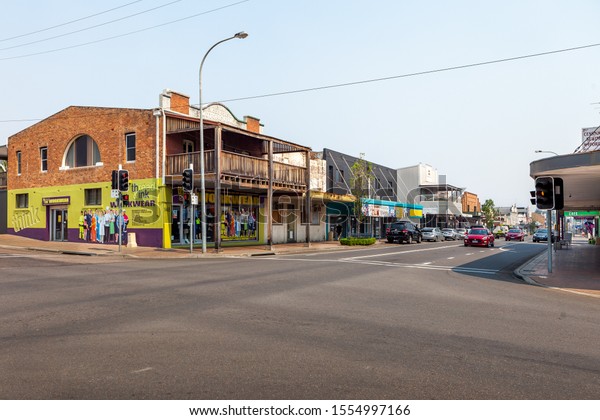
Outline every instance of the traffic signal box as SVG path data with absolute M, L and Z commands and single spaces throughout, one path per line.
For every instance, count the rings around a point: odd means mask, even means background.
M 122 192 L 124 192 L 128 191 L 129 187 L 129 175 L 127 170 L 119 170 L 118 173 L 118 190 Z
M 540 210 L 559 210 L 563 209 L 564 205 L 563 182 L 562 178 L 557 178 L 549 176 L 535 178 L 535 203 Z
M 119 188 L 119 177 L 118 170 L 114 170 L 112 171 L 111 184 L 111 189 L 114 190 L 118 190 Z
M 185 169 L 182 174 L 182 182 L 183 190 L 186 192 L 192 192 L 193 190 L 193 178 L 194 174 L 192 169 Z

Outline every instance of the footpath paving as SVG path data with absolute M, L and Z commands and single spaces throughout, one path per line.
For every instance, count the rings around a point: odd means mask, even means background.
M 88 256 L 110 256 L 118 258 L 149 258 L 156 259 L 187 258 L 208 258 L 228 256 L 258 256 L 331 251 L 345 249 L 337 241 L 313 242 L 309 247 L 305 243 L 289 244 L 279 244 L 269 247 L 264 245 L 252 246 L 233 246 L 223 247 L 219 253 L 209 247 L 204 255 L 201 251 L 201 244 L 195 244 L 191 254 L 189 247 L 166 249 L 146 247 L 128 247 L 122 244 L 120 253 L 118 244 L 106 244 L 79 242 L 59 242 L 41 241 L 3 233 L 0 237 L 0 248 Z M 543 252 L 514 271 L 514 275 L 530 284 L 600 298 L 600 246 L 588 244 L 587 239 L 582 237 L 576 237 L 569 248 L 553 251 L 552 262 L 552 273 L 548 273 L 547 252 Z M 386 246 L 383 240 L 374 246 Z
M 548 253 L 546 250 L 514 271 L 515 275 L 528 283 L 578 294 L 600 298 L 600 245 L 590 245 L 585 237 L 578 236 L 573 238 L 572 244 L 567 248 L 552 251 L 552 272 L 548 273 Z

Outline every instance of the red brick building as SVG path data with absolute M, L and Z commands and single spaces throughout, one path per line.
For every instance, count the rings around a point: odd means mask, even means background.
M 81 214 L 87 211 L 96 214 L 117 211 L 117 200 L 111 196 L 111 171 L 121 168 L 129 171 L 130 187 L 125 208 L 129 218 L 128 233 L 135 233 L 138 245 L 168 247 L 172 244 L 185 244 L 190 236 L 189 225 L 191 218 L 193 239 L 200 241 L 198 206 L 191 212 L 190 197 L 181 190 L 181 172 L 192 164 L 195 172 L 195 193 L 200 185 L 199 109 L 189 105 L 189 97 L 170 91 L 163 91 L 159 109 L 132 109 L 89 107 L 69 107 L 10 137 L 8 141 L 9 172 L 8 177 L 8 232 L 44 240 L 69 241 L 81 240 Z M 307 187 L 310 181 L 310 148 L 264 135 L 258 119 L 249 116 L 240 121 L 224 105 L 212 104 L 203 108 L 204 128 L 207 240 L 219 247 L 222 241 L 264 243 L 272 243 L 279 230 L 286 230 L 285 238 L 310 240 L 310 230 L 288 233 L 290 226 L 273 226 L 273 214 L 280 209 L 277 204 L 279 197 L 285 196 L 286 210 L 299 216 L 288 221 L 300 227 L 301 209 L 310 212 L 310 206 L 303 206 L 304 200 L 310 200 Z

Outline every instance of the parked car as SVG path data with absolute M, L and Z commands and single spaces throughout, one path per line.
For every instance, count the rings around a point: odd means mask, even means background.
M 548 240 L 548 230 L 544 228 L 539 228 L 541 229 L 537 229 L 532 238 L 533 242 L 549 241 Z M 551 241 L 554 242 L 555 240 L 555 236 L 554 231 L 551 235 Z
M 444 236 L 439 228 L 435 227 L 426 227 L 421 229 L 422 237 L 423 241 L 433 241 L 438 242 L 444 240 Z
M 454 229 L 450 228 L 446 228 L 442 229 L 442 234 L 444 235 L 444 239 L 447 240 L 454 240 L 458 239 L 458 235 L 456 231 Z
M 390 243 L 396 242 L 400 243 L 405 242 L 409 244 L 413 242 L 413 241 L 419 243 L 422 241 L 422 236 L 421 232 L 417 226 L 410 222 L 401 221 L 403 222 L 396 222 L 391 224 L 389 231 L 387 234 L 387 242 Z
M 508 229 L 510 230 L 506 233 L 505 240 L 508 241 L 514 240 L 519 241 L 524 241 L 525 234 L 524 233 L 521 229 L 515 228 L 513 229 Z
M 494 247 L 494 242 L 495 238 L 493 234 L 489 230 L 485 228 L 472 228 L 468 233 L 464 240 L 464 246 L 477 246 Z
M 467 229 L 461 228 L 457 228 L 456 231 L 458 235 L 459 239 L 464 239 L 467 233 Z

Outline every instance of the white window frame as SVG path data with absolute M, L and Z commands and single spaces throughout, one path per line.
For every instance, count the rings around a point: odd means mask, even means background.
M 136 145 L 137 141 L 135 132 L 131 132 L 133 133 L 126 133 L 125 136 L 126 161 L 129 162 L 135 162 L 136 160 Z M 134 156 L 132 157 L 135 159 L 131 160 L 129 158 L 129 153 L 131 149 Z M 130 139 L 133 139 L 133 143 L 134 143 L 133 147 L 130 146 Z
M 45 146 L 44 147 L 40 147 L 40 168 L 41 172 L 47 172 L 48 170 L 48 148 L 49 147 Z M 45 152 L 45 158 L 44 155 L 44 150 Z

